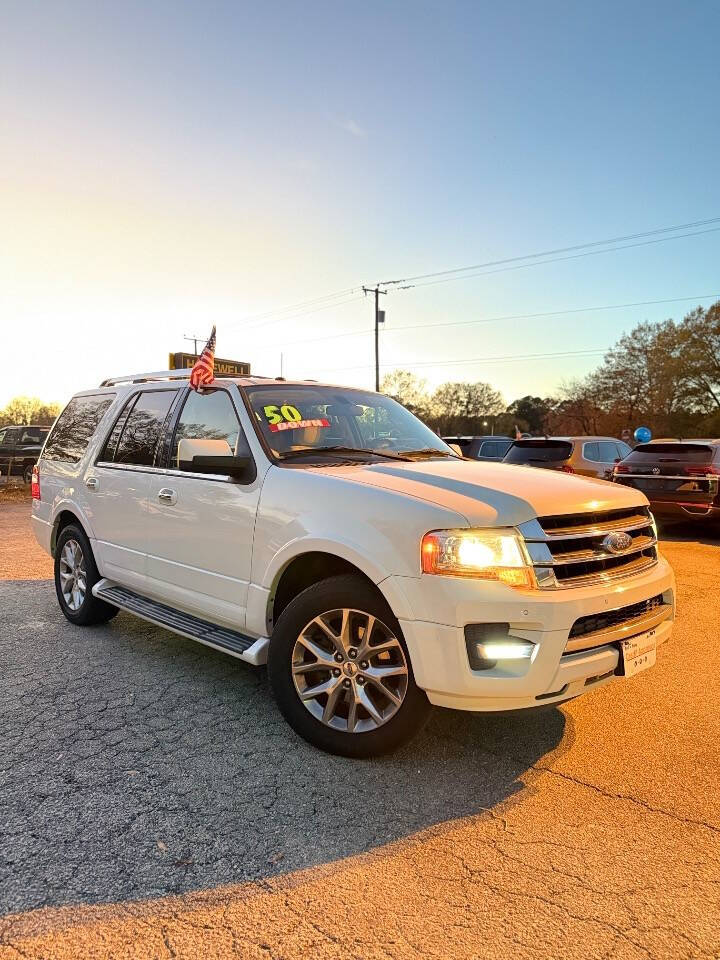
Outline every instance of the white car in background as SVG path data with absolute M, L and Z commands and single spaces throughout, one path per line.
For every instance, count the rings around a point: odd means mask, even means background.
M 189 390 L 186 371 L 113 378 L 74 397 L 56 422 L 34 473 L 32 523 L 39 543 L 55 558 L 56 593 L 63 614 L 75 625 L 101 624 L 122 609 L 253 664 L 267 663 L 270 683 L 282 713 L 299 734 L 320 748 L 353 757 L 390 751 L 418 730 L 433 704 L 469 711 L 497 711 L 559 703 L 653 664 L 657 646 L 669 637 L 674 615 L 674 577 L 658 550 L 653 520 L 643 494 L 619 485 L 520 467 L 463 460 L 400 404 L 380 394 L 336 386 L 255 378 L 217 380 L 202 393 Z

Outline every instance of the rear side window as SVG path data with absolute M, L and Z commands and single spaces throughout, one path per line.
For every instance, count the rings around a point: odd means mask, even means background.
M 554 440 L 531 440 L 527 441 L 517 441 L 510 447 L 503 461 L 510 463 L 522 464 L 538 462 L 560 462 L 569 458 L 572 453 L 572 443 L 568 441 Z
M 68 404 L 61 414 L 51 432 L 43 453 L 43 459 L 71 463 L 78 463 L 84 454 L 92 437 L 104 415 L 115 399 L 115 394 L 104 394 L 100 395 L 75 397 Z
M 24 428 L 21 433 L 19 442 L 22 444 L 35 445 L 41 444 L 44 440 L 49 430 L 43 430 L 39 428 Z
M 176 393 L 173 389 L 166 391 L 148 391 L 140 394 L 126 419 L 122 415 L 120 419 L 125 421 L 118 440 L 117 438 L 112 463 L 142 466 L 153 466 L 165 419 Z M 110 438 L 115 432 L 115 427 Z
M 505 455 L 510 445 L 510 441 L 498 441 L 487 441 L 483 442 L 480 448 L 479 455 L 485 457 L 501 457 Z

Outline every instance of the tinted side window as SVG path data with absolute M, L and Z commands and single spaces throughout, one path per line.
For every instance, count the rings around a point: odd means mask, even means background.
M 81 459 L 102 418 L 115 398 L 115 394 L 76 397 L 71 400 L 58 419 L 48 439 L 43 455 L 44 459 L 49 460 L 76 463 Z
M 175 391 L 148 391 L 140 394 L 125 423 L 113 459 L 114 463 L 148 466 L 153 465 L 165 418 L 175 395 Z
M 605 463 L 613 463 L 618 457 L 618 445 L 613 441 L 601 441 L 598 443 L 599 451 L 599 459 Z
M 629 445 L 619 440 L 616 444 L 618 452 L 618 456 L 622 459 L 626 457 L 631 453 L 632 449 Z
M 130 412 L 138 398 L 138 394 L 133 394 L 126 402 L 117 418 L 113 427 L 105 442 L 101 453 L 97 462 L 112 462 L 117 449 L 117 445 Z
M 486 441 L 481 444 L 478 454 L 479 456 L 488 457 L 494 457 L 502 455 L 505 451 L 501 451 L 499 443 L 496 441 Z
M 602 459 L 599 450 L 599 444 L 596 442 L 589 442 L 584 444 L 583 450 L 585 459 L 594 462 L 598 462 Z
M 48 431 L 37 428 L 28 427 L 22 430 L 19 443 L 23 444 L 32 445 L 38 445 L 42 443 Z
M 222 390 L 201 393 L 190 391 L 184 405 L 176 427 L 171 454 L 170 467 L 177 467 L 178 446 L 180 439 L 220 439 L 226 441 L 232 454 L 236 453 L 240 431 L 240 425 L 231 400 L 227 392 Z

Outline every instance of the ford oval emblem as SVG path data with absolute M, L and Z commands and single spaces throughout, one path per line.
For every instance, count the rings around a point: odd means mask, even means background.
M 603 549 L 612 554 L 619 554 L 631 548 L 633 543 L 632 538 L 628 533 L 621 531 L 614 531 L 607 534 L 602 541 L 602 545 Z

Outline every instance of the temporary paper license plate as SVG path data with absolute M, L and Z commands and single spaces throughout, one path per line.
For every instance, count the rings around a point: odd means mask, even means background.
M 638 636 L 620 642 L 620 646 L 622 665 L 622 673 L 627 677 L 632 676 L 654 665 L 656 661 L 656 630 L 651 630 Z

